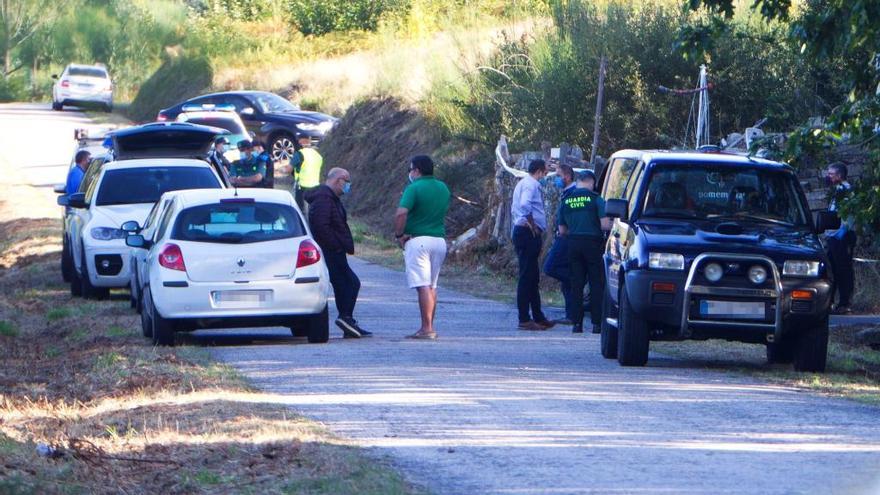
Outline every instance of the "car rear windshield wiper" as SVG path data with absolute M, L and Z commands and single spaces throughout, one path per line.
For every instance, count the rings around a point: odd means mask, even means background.
M 768 223 L 785 226 L 794 226 L 794 223 L 776 219 L 767 217 L 744 214 L 721 214 L 717 215 L 710 215 L 708 219 L 723 219 L 746 220 Z

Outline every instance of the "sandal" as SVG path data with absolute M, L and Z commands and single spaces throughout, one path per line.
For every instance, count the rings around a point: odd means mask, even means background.
M 428 333 L 417 332 L 405 337 L 411 339 L 424 340 L 436 340 L 437 336 L 436 332 Z

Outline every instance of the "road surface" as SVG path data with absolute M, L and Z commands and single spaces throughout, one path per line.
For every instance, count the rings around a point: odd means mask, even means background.
M 429 342 L 402 339 L 417 328 L 416 295 L 405 287 L 403 274 L 355 259 L 364 286 L 355 316 L 376 335 L 373 339 L 341 340 L 337 330 L 328 345 L 307 345 L 280 329 L 197 333 L 195 341 L 220 343 L 211 352 L 298 411 L 325 424 L 329 429 L 391 460 L 410 480 L 440 494 L 879 494 L 880 484 L 880 410 L 852 402 L 823 397 L 730 374 L 700 370 L 698 365 L 653 355 L 648 367 L 628 370 L 600 357 L 595 334 L 574 335 L 561 328 L 538 334 L 515 331 L 516 314 L 512 306 L 441 289 L 438 315 L 439 341 Z M 72 129 L 84 123 L 82 116 L 73 112 L 53 113 L 46 106 L 0 105 L 0 135 L 3 139 L 2 157 L 23 167 L 22 181 L 40 186 L 61 182 L 70 157 Z M 250 345 L 257 339 L 269 345 Z

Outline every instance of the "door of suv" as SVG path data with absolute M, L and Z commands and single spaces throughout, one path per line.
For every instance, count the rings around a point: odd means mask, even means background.
M 601 194 L 606 201 L 610 199 L 622 199 L 628 202 L 630 215 L 636 206 L 638 195 L 638 186 L 644 172 L 644 164 L 635 158 L 619 158 L 611 161 L 607 167 L 603 178 Z M 608 295 L 613 302 L 618 305 L 619 274 L 621 263 L 626 259 L 628 250 L 636 237 L 629 218 L 615 218 L 609 236 L 609 240 L 606 245 L 605 264 Z

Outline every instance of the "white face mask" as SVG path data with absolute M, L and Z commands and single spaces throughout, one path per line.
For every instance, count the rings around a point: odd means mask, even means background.
M 413 170 L 410 170 L 409 174 L 408 172 L 408 178 L 410 183 L 414 182 L 415 179 L 412 174 Z

